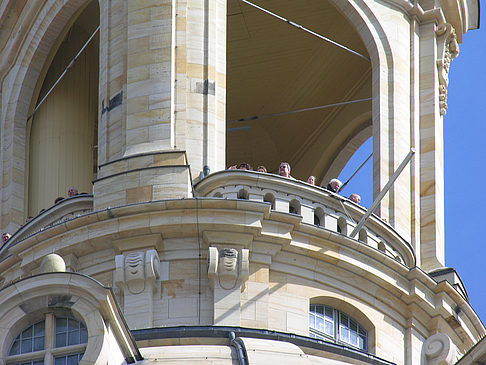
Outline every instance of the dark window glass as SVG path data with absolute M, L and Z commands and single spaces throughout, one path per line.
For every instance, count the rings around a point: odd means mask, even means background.
M 67 345 L 67 342 L 66 333 L 62 333 L 60 334 L 56 334 L 55 342 L 55 346 L 58 347 L 63 347 Z
M 86 327 L 83 323 L 75 319 L 71 318 L 64 318 L 56 317 L 55 326 L 55 347 L 61 347 L 85 343 L 87 343 L 87 339 L 88 339 Z
M 34 346 L 33 351 L 39 351 L 44 349 L 44 337 L 37 337 L 35 338 L 34 339 Z
M 27 338 L 29 339 L 23 339 L 21 342 L 21 353 L 28 353 L 33 351 L 33 343 L 31 338 Z
M 55 357 L 54 361 L 54 365 L 77 365 L 81 359 L 84 354 L 85 353 L 79 353 L 77 354 L 72 354 Z
M 20 340 L 18 340 L 16 339 L 13 343 L 10 350 L 9 355 L 16 355 L 20 353 Z

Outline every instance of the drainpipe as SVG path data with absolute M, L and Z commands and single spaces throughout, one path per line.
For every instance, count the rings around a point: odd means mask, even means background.
M 239 338 L 235 338 L 235 332 L 231 331 L 229 335 L 230 346 L 234 347 L 235 348 L 237 353 L 238 359 L 240 365 L 249 365 L 249 363 L 245 347 L 243 341 Z

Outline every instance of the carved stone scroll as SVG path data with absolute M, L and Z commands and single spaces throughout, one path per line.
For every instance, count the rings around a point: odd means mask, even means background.
M 437 62 L 439 81 L 439 100 L 440 114 L 445 116 L 447 108 L 447 89 L 449 80 L 448 75 L 451 61 L 459 55 L 459 48 L 456 36 L 456 32 L 451 24 L 446 23 L 438 26 L 436 30 L 437 40 Z
M 146 252 L 131 252 L 124 255 L 119 255 L 115 256 L 115 263 L 116 267 L 115 274 L 115 282 L 121 289 L 127 289 L 130 294 L 138 294 L 144 291 L 147 283 L 149 283 L 153 285 L 160 275 L 158 265 L 160 260 L 156 250 L 149 250 Z
M 437 333 L 429 337 L 424 343 L 422 351 L 423 356 L 422 356 L 424 364 L 431 365 L 445 365 L 454 364 L 457 359 L 457 350 L 451 339 L 445 334 L 441 333 Z
M 209 247 L 208 270 L 208 274 L 211 287 L 215 288 L 215 284 L 223 289 L 230 290 L 238 286 L 243 282 L 246 281 L 249 275 L 249 249 L 242 249 L 240 252 L 233 248 L 224 248 L 220 250 L 215 247 Z

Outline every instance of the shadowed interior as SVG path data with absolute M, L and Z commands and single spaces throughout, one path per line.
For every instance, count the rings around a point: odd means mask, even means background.
M 244 161 L 248 162 L 255 168 L 259 165 L 265 165 L 269 172 L 277 172 L 279 161 L 288 161 L 292 167 L 292 176 L 302 179 L 314 174 L 320 184 L 337 155 L 352 141 L 353 137 L 366 129 L 367 135 L 363 142 L 371 133 L 371 101 L 240 122 L 233 122 L 242 118 L 265 115 L 371 97 L 371 63 L 358 56 L 288 24 L 238 0 L 228 0 L 227 96 L 227 166 Z M 254 2 L 266 9 L 335 41 L 369 58 L 361 38 L 353 27 L 330 2 L 316 0 L 294 1 L 286 0 L 274 0 Z M 354 143 L 352 149 L 360 147 Z

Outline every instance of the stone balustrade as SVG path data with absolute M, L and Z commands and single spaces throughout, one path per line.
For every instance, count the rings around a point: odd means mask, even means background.
M 57 224 L 93 211 L 93 195 L 85 194 L 81 194 L 73 197 L 64 199 L 56 204 L 47 209 L 42 211 L 30 221 L 26 223 L 15 232 L 9 241 L 10 245 L 22 240 L 36 233 L 44 230 Z
M 333 193 L 321 187 L 311 185 L 305 182 L 291 178 L 287 178 L 272 174 L 241 170 L 224 170 L 210 175 L 199 182 L 195 187 L 196 195 L 203 197 L 212 197 L 226 199 L 242 199 L 271 204 L 272 211 L 297 215 L 301 216 L 301 224 L 306 224 L 318 226 L 325 230 L 336 232 L 353 239 L 349 236 L 361 218 L 366 212 L 366 208 L 356 204 L 345 197 Z M 410 244 L 403 239 L 391 226 L 374 214 L 369 219 L 364 228 L 353 238 L 376 249 L 409 267 L 415 266 L 415 254 Z

